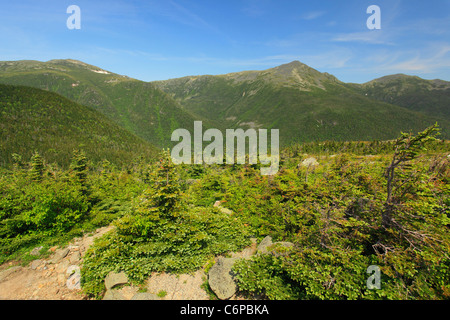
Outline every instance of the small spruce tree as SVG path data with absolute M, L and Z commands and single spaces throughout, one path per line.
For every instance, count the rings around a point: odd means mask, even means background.
M 159 211 L 166 216 L 174 216 L 181 196 L 181 190 L 179 185 L 176 181 L 176 175 L 175 166 L 172 161 L 168 150 L 163 150 L 152 177 L 153 186 L 149 201 L 153 204 L 153 209 Z
M 70 166 L 73 176 L 74 180 L 81 185 L 82 190 L 83 194 L 87 194 L 87 186 L 86 181 L 88 168 L 87 163 L 87 159 L 83 151 L 75 150 L 74 149 L 72 161 Z
M 44 163 L 43 159 L 39 154 L 38 152 L 35 152 L 31 158 L 31 164 L 30 162 L 31 167 L 30 176 L 31 174 L 31 179 L 34 181 L 41 181 L 43 177 L 44 167 Z

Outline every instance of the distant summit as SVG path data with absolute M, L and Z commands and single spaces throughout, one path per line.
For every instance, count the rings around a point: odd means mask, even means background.
M 119 125 L 158 147 L 172 147 L 171 134 L 177 128 L 193 129 L 194 120 L 203 121 L 204 127 L 221 129 L 243 128 L 280 129 L 280 143 L 286 145 L 293 143 L 323 140 L 383 140 L 396 138 L 401 131 L 420 131 L 437 122 L 442 129 L 442 138 L 450 137 L 450 83 L 442 80 L 425 80 L 418 77 L 398 74 L 380 78 L 364 84 L 343 83 L 329 73 L 323 73 L 297 60 L 268 69 L 238 72 L 220 75 L 189 76 L 162 81 L 146 82 L 130 78 L 73 59 L 58 59 L 44 62 L 30 60 L 0 62 L 0 83 L 35 87 L 58 93 L 80 104 L 92 107 Z
M 418 111 L 430 115 L 437 116 L 450 121 L 450 82 L 437 79 L 433 80 L 426 80 L 416 76 L 401 74 L 395 74 L 378 78 L 361 85 L 354 85 L 354 88 L 364 95 L 373 99 L 390 103 L 404 107 L 414 111 Z
M 450 128 L 448 117 L 441 117 L 430 109 L 413 110 L 408 104 L 399 105 L 369 94 L 366 90 L 371 86 L 347 84 L 327 73 L 322 73 L 297 60 L 272 68 L 259 71 L 245 71 L 213 76 L 195 76 L 152 82 L 158 87 L 169 94 L 187 110 L 195 114 L 201 115 L 215 122 L 218 128 L 280 128 L 280 140 L 286 143 L 322 140 L 355 140 L 390 139 L 396 137 L 402 131 L 420 131 L 437 121 L 443 129 L 444 137 Z M 447 107 L 443 103 L 450 95 L 444 91 L 442 101 L 435 101 L 435 105 Z M 401 95 L 402 89 L 391 88 L 386 90 Z

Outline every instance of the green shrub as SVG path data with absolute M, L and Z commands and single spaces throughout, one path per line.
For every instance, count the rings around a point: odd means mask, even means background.
M 250 243 L 245 227 L 240 221 L 225 214 L 214 208 L 190 207 L 185 204 L 184 198 L 175 182 L 178 180 L 175 168 L 167 156 L 164 152 L 152 178 L 153 186 L 145 191 L 132 211 L 114 222 L 116 229 L 112 233 L 97 241 L 91 249 L 86 254 L 82 270 L 83 280 L 82 286 L 89 295 L 99 297 L 103 290 L 102 281 L 109 271 L 125 271 L 131 280 L 137 283 L 141 282 L 155 271 L 164 271 L 177 273 L 194 271 L 205 265 L 212 256 L 237 250 Z

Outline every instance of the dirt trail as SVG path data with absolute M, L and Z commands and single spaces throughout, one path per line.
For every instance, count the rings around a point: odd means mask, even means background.
M 13 261 L 0 266 L 0 300 L 79 300 L 86 299 L 80 288 L 80 283 L 79 266 L 86 251 L 93 243 L 94 239 L 108 232 L 112 227 L 98 228 L 93 234 L 88 234 L 80 238 L 76 238 L 67 246 L 63 248 L 52 248 L 53 254 L 46 259 L 39 259 L 32 261 L 29 265 L 24 267 L 16 265 Z
M 86 251 L 93 243 L 95 238 L 99 237 L 112 229 L 112 227 L 105 227 L 96 230 L 93 234 L 88 234 L 81 238 L 76 238 L 67 246 L 63 248 L 52 248 L 54 253 L 45 259 L 36 259 L 24 267 L 20 266 L 13 262 L 6 263 L 0 266 L 0 300 L 83 300 L 87 299 L 80 288 L 79 266 Z M 154 273 L 147 281 L 148 292 L 156 294 L 162 292 L 168 293 L 161 300 L 209 300 L 208 295 L 201 287 L 206 276 L 202 269 L 191 275 L 174 275 L 164 273 L 160 274 Z M 122 291 L 124 297 L 131 296 L 136 293 L 138 288 L 130 287 L 124 287 Z
M 55 247 L 50 249 L 53 253 L 49 257 L 34 260 L 24 267 L 11 262 L 0 265 L 0 300 L 82 300 L 89 299 L 83 293 L 80 286 L 80 267 L 83 257 L 87 250 L 93 243 L 94 239 L 113 229 L 113 227 L 104 227 L 98 229 L 94 232 L 86 235 L 81 238 L 74 238 L 67 247 L 59 248 Z M 155 295 L 159 294 L 159 299 L 166 300 L 208 300 L 209 296 L 201 286 L 208 277 L 202 269 L 194 273 L 177 275 L 165 273 L 154 273 L 146 282 L 145 286 L 148 292 Z M 131 286 L 126 286 L 119 290 L 122 299 L 129 300 L 137 293 L 139 288 Z M 257 250 L 254 243 L 252 247 L 246 248 L 241 252 L 233 254 L 242 257 L 251 255 Z M 241 299 L 239 296 L 231 299 Z

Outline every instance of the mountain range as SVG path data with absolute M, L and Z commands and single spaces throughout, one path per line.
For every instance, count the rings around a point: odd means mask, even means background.
M 158 149 L 149 143 L 116 124 L 99 112 L 91 108 L 76 103 L 58 94 L 35 88 L 0 84 L 0 166 L 6 166 L 12 163 L 14 153 L 20 155 L 24 161 L 29 160 L 32 154 L 36 151 L 40 153 L 48 163 L 56 163 L 61 166 L 67 167 L 75 149 L 86 151 L 89 159 L 96 162 L 106 159 L 117 165 L 125 165 L 137 158 L 141 157 L 149 159 L 157 155 Z
M 361 85 L 344 83 L 328 73 L 322 73 L 297 61 L 293 62 L 263 71 L 248 71 L 215 76 L 193 76 L 154 82 L 157 87 L 168 93 L 187 110 L 193 113 L 204 115 L 215 122 L 217 127 L 270 128 L 280 128 L 280 140 L 286 144 L 317 140 L 358 140 L 391 139 L 397 136 L 400 131 L 419 130 L 437 121 L 442 128 L 444 135 L 448 137 L 449 122 L 450 82 L 438 80 L 432 81 L 404 75 L 375 80 Z M 422 91 L 416 90 L 419 85 Z
M 44 102 L 34 103 L 34 99 L 58 101 L 62 109 L 76 108 L 80 113 L 58 120 L 63 131 L 47 133 L 55 139 L 60 138 L 66 126 L 74 125 L 82 115 L 92 116 L 96 123 L 103 126 L 111 125 L 111 132 L 115 130 L 138 144 L 144 144 L 149 153 L 156 148 L 171 147 L 174 143 L 170 141 L 172 131 L 178 128 L 185 128 L 192 132 L 194 120 L 202 120 L 204 128 L 213 127 L 223 130 L 227 128 L 279 129 L 281 146 L 286 146 L 292 143 L 327 140 L 383 140 L 395 138 L 402 131 L 418 131 L 437 122 L 442 130 L 442 138 L 448 138 L 450 131 L 450 82 L 439 80 L 425 80 L 415 76 L 391 75 L 362 84 L 346 83 L 327 73 L 322 73 L 298 61 L 261 71 L 246 71 L 220 75 L 189 76 L 161 81 L 145 82 L 114 73 L 80 61 L 67 59 L 43 62 L 26 60 L 0 62 L 0 83 L 14 86 L 1 86 L 0 91 L 5 98 L 1 101 L 2 123 L 2 134 L 9 142 L 17 138 L 10 125 L 5 125 L 14 109 L 5 106 L 5 101 L 10 104 L 19 99 L 20 93 L 34 98 L 22 100 L 15 110 L 17 116 L 18 108 L 27 109 L 30 105 L 47 110 Z M 91 127 L 84 130 L 85 136 L 78 136 L 71 145 L 79 144 L 93 136 L 98 128 L 91 121 Z M 27 124 L 23 123 L 21 127 L 28 127 L 40 119 L 42 113 L 28 113 Z M 46 118 L 41 129 L 52 125 L 52 118 Z M 42 91 L 29 91 L 19 86 L 34 87 Z M 39 144 L 35 141 L 32 147 L 37 148 Z M 58 94 L 46 97 L 51 92 Z M 3 141 L 1 150 L 6 150 Z M 24 148 L 32 148 L 25 143 Z M 109 141 L 115 140 L 108 136 Z

